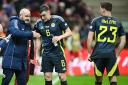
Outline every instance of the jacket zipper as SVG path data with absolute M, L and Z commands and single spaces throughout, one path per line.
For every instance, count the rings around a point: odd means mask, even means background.
M 14 52 L 15 45 L 14 44 L 13 53 L 12 51 L 12 56 L 10 68 L 12 67 L 13 56 Z
M 5 57 L 6 54 L 10 43 L 8 42 L 6 50 L 3 57 L 3 62 L 4 60 L 4 59 L 6 56 Z

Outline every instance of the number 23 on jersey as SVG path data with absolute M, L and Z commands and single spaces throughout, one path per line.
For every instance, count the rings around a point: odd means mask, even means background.
M 110 26 L 110 30 L 112 38 L 110 40 L 110 37 L 104 37 L 106 36 L 102 37 L 102 38 L 100 37 L 104 35 L 102 34 L 106 34 L 104 33 L 108 32 L 108 26 L 100 26 L 99 30 L 100 30 L 102 31 L 98 34 L 98 38 L 97 41 L 100 42 L 106 42 L 106 41 L 110 43 L 115 43 L 116 39 L 117 34 L 116 36 L 117 30 L 119 28 L 112 26 Z

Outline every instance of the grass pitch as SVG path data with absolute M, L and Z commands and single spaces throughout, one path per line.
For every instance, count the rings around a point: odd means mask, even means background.
M 94 76 L 91 76 L 83 75 L 81 76 L 67 76 L 68 84 L 69 85 L 94 85 L 94 79 L 95 81 Z M 30 76 L 30 77 L 29 81 L 27 85 L 44 85 L 44 80 L 43 76 Z M 118 85 L 128 85 L 128 76 L 119 76 L 117 77 L 118 83 Z M 108 78 L 106 77 L 104 77 L 103 81 L 103 85 L 109 85 Z M 10 83 L 9 85 L 14 85 L 14 76 Z M 60 85 L 59 79 L 55 84 L 56 85 Z M 2 78 L 0 75 L 0 84 L 2 82 Z M 55 80 L 55 78 L 52 79 Z

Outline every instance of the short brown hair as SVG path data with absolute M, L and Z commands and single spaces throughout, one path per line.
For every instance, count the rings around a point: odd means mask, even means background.
M 44 4 L 40 6 L 40 13 L 44 11 L 48 11 L 49 10 L 49 6 L 46 4 Z
M 100 4 L 101 8 L 103 8 L 107 10 L 108 11 L 112 11 L 112 3 L 108 2 L 101 2 Z

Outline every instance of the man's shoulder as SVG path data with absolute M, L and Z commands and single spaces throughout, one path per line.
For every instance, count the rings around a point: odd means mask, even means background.
M 38 19 L 35 23 L 34 25 L 37 25 L 43 22 L 42 21 L 41 19 Z
M 19 20 L 19 17 L 17 16 L 11 16 L 9 19 L 9 21 L 14 20 Z
M 18 27 L 19 18 L 16 16 L 11 16 L 9 19 L 9 25 L 13 25 L 15 28 L 19 28 Z
M 93 24 L 99 21 L 102 17 L 103 16 L 97 16 L 99 17 L 95 17 L 91 22 L 91 24 Z
M 119 18 L 112 16 L 112 19 L 119 21 L 120 21 Z
M 57 20 L 64 21 L 64 20 L 61 16 L 57 15 L 52 15 L 52 18 Z
M 116 17 L 112 17 L 113 20 L 119 23 L 121 23 L 120 19 Z
M 43 21 L 40 19 L 38 19 L 34 24 L 34 28 L 37 30 L 39 27 L 43 25 Z
M 92 21 L 93 22 L 98 20 L 102 18 L 102 16 L 97 16 L 99 17 L 95 17 Z

